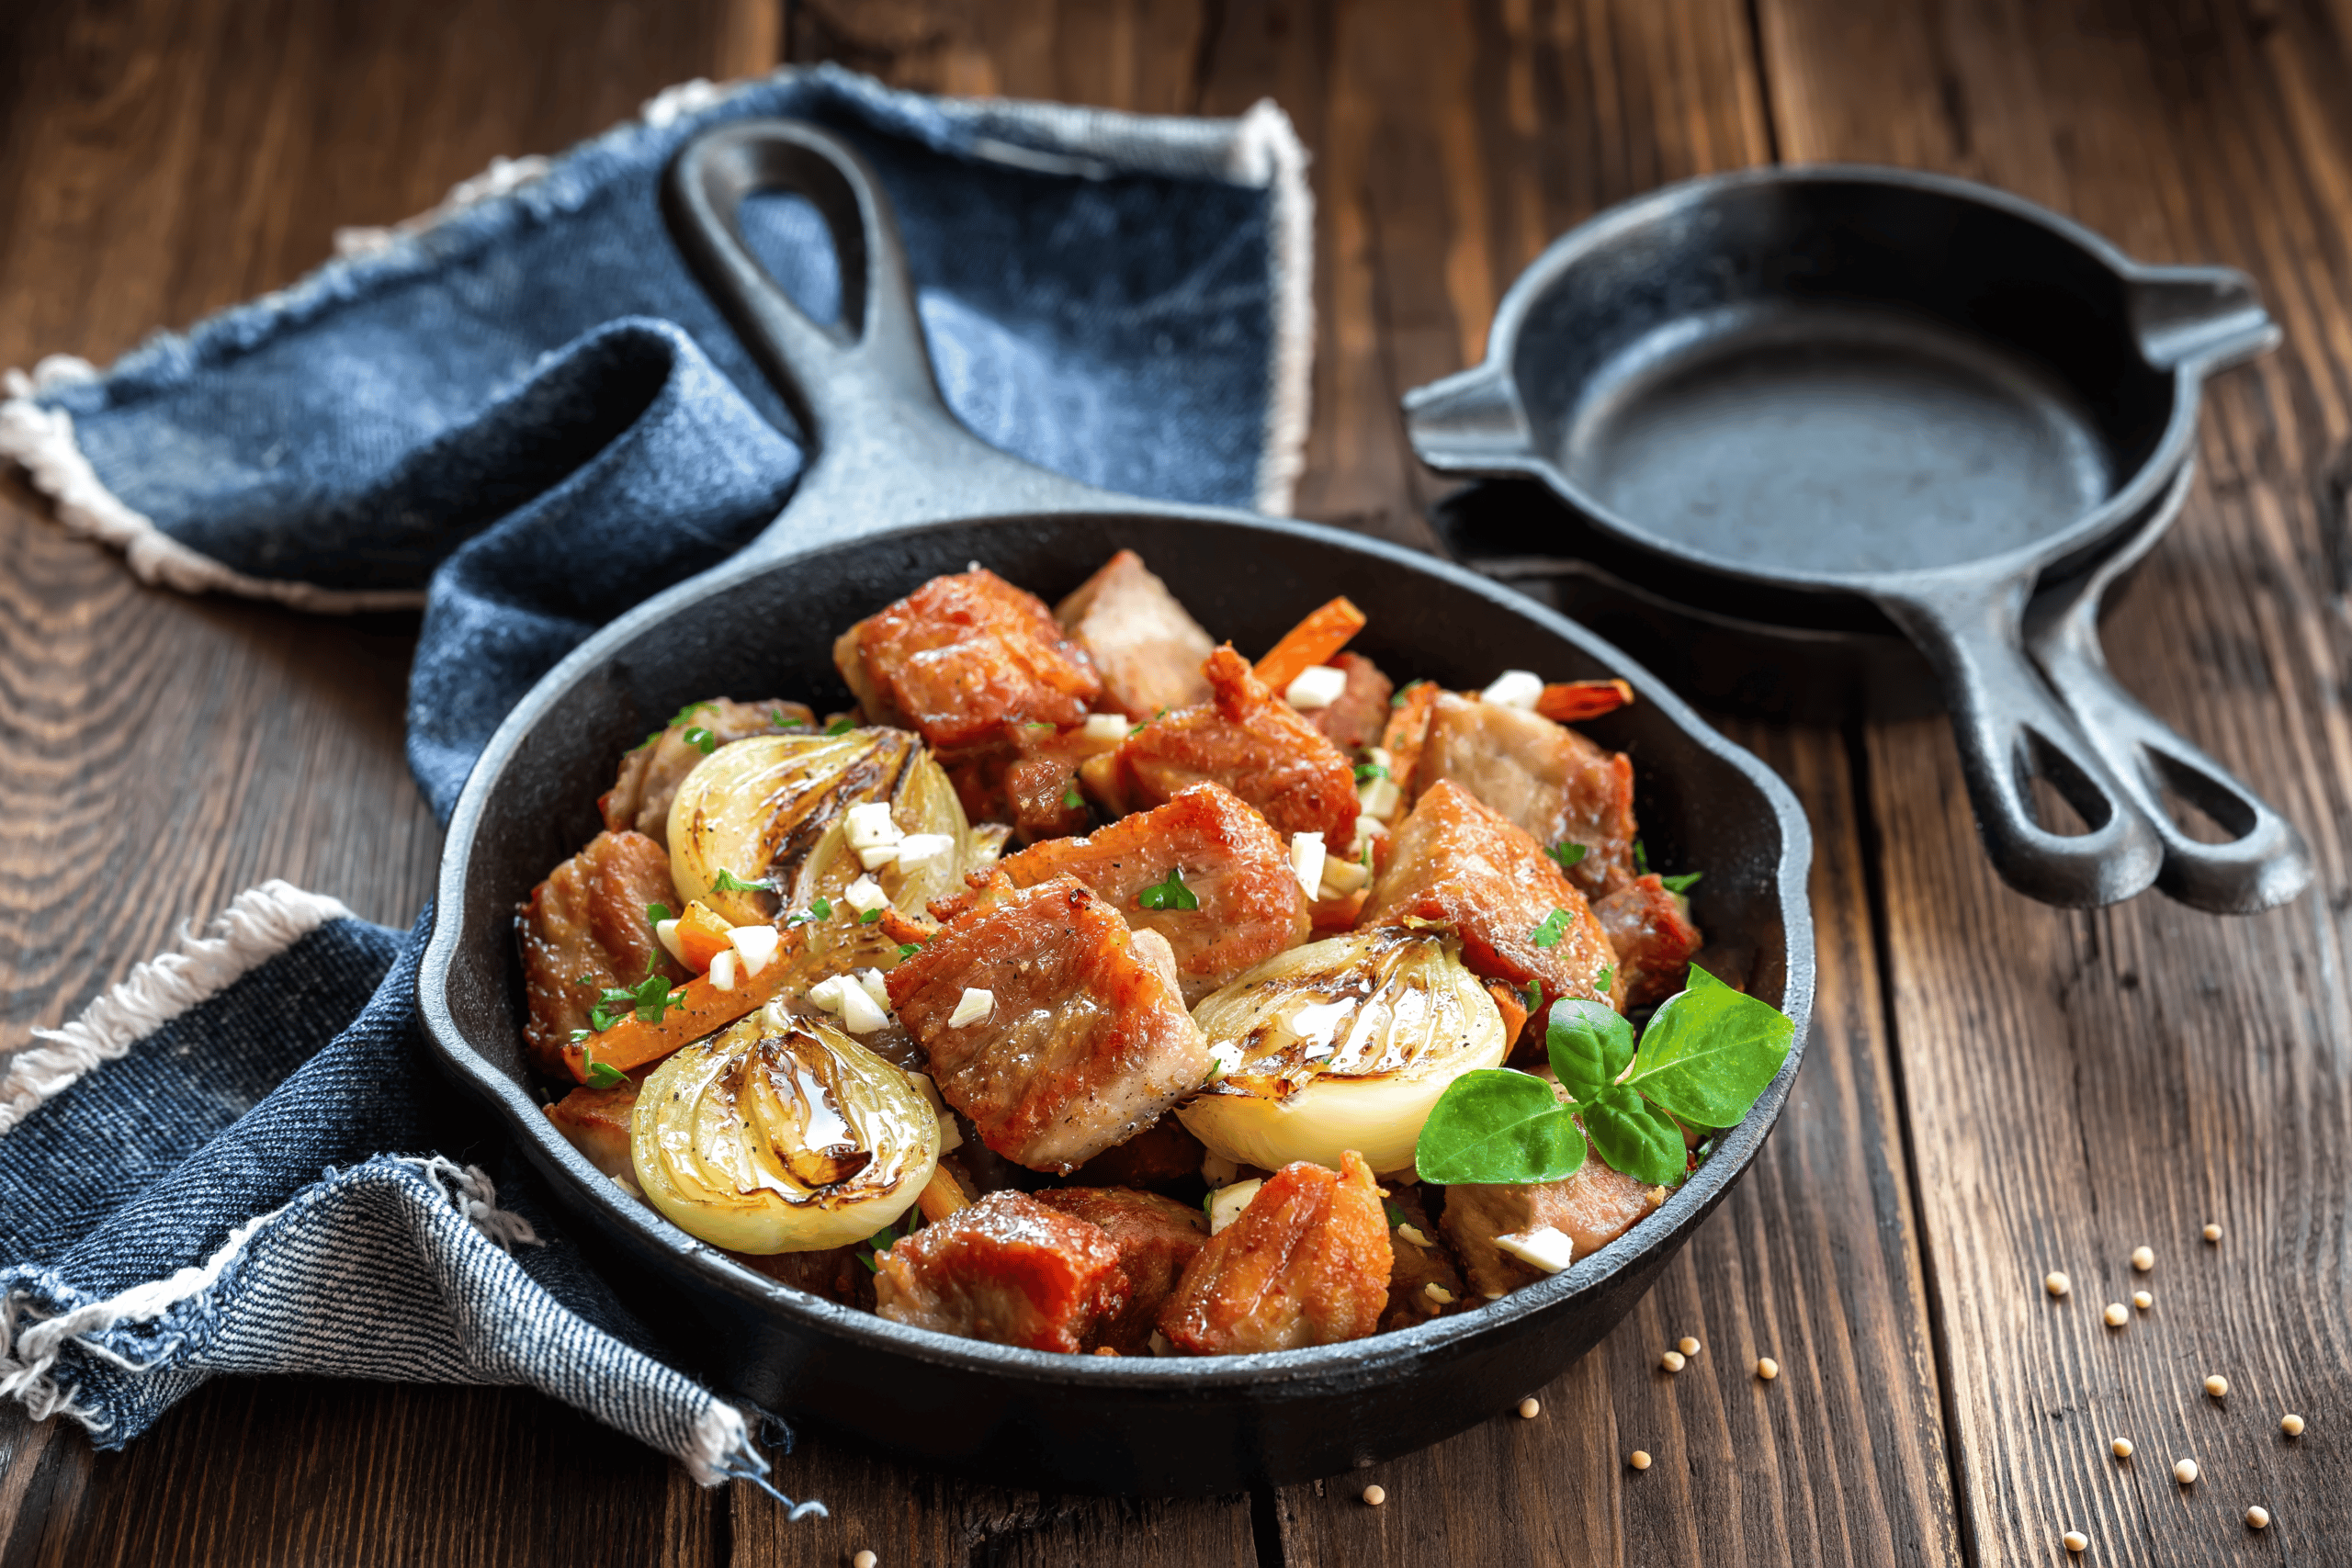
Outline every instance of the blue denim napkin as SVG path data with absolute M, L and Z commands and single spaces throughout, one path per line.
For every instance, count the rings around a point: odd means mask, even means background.
M 659 217 L 658 173 L 694 131 L 736 117 L 791 114 L 842 130 L 874 164 L 899 212 L 944 393 L 984 438 L 1070 476 L 1150 496 L 1285 510 L 1303 445 L 1311 328 L 1305 153 L 1271 103 L 1236 120 L 1173 120 L 1049 106 L 925 99 L 825 67 L 722 88 L 691 83 L 562 158 L 503 161 L 409 224 L 337 236 L 343 258 L 286 290 L 141 346 L 104 374 L 64 356 L 8 377 L 0 455 L 23 466 L 66 526 L 108 540 L 146 581 L 332 610 L 424 604 L 408 711 L 412 767 L 444 820 L 483 743 L 516 697 L 601 623 L 738 548 L 784 507 L 803 463 L 792 420 L 682 265 Z M 521 1167 L 452 1143 L 445 1087 L 424 1056 L 413 992 L 424 921 L 406 934 L 358 921 L 334 901 L 270 883 L 28 1048 L 0 1058 L 0 1392 L 119 1447 L 213 1373 L 283 1371 L 537 1386 L 679 1458 L 705 1483 L 769 1473 L 743 1413 L 661 1361 L 655 1343 L 568 1247 Z M 820 315 L 838 299 L 830 249 L 812 209 L 778 197 L 748 205 L 744 229 L 780 279 Z

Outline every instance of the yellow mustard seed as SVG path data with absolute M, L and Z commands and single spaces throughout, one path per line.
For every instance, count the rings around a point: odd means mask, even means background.
M 2289 1413 L 2282 1416 L 2279 1425 L 2282 1432 L 2289 1437 L 2298 1437 L 2304 1431 L 2306 1424 L 2303 1417 L 2297 1414 Z
M 1678 1351 L 1669 1349 L 1662 1354 L 1659 1366 L 1666 1371 L 1671 1373 L 1679 1372 L 1687 1364 L 1685 1356 Z
M 1363 1502 L 1369 1506 L 1379 1506 L 1386 1501 L 1386 1494 L 1384 1488 L 1376 1483 L 1365 1487 L 1362 1495 Z
M 1651 1456 L 1645 1450 L 1634 1450 L 1629 1457 L 1629 1463 L 1634 1471 L 1645 1471 L 1650 1467 L 1652 1461 Z
M 2143 1272 L 2150 1271 L 2154 1265 L 2155 1258 L 2152 1248 L 2143 1245 L 2134 1248 L 2130 1257 L 2130 1260 L 2134 1269 Z
M 2184 1486 L 2193 1484 L 2199 1477 L 2199 1467 L 2193 1460 L 2184 1458 L 2176 1462 L 2173 1472 L 2177 1483 Z
M 854 1554 L 852 1560 L 853 1568 L 876 1568 L 878 1562 L 876 1554 L 869 1550 L 861 1550 Z
M 1687 1357 L 1698 1355 L 1701 1351 L 1702 1344 L 1694 1337 L 1684 1337 L 1679 1342 L 1677 1347 L 1680 1353 Z
M 2053 1298 L 2063 1298 L 2069 1293 L 2071 1283 L 2066 1274 L 2062 1271 L 2052 1271 L 2046 1275 L 2043 1282 L 2046 1292 Z
M 2216 1243 L 2221 1239 L 2222 1228 L 2218 1224 L 2209 1223 L 2202 1227 L 2202 1238 L 2209 1243 Z
M 2065 1549 L 2071 1553 L 2078 1554 L 2086 1551 L 2089 1543 L 2087 1536 L 2079 1530 L 2070 1530 L 2064 1533 L 2063 1540 Z
M 2121 1303 L 2112 1303 L 2106 1306 L 2103 1313 L 2104 1321 L 2111 1327 L 2121 1327 L 2129 1321 L 2129 1312 Z
M 1533 1419 L 1541 1411 L 1540 1402 L 1535 1398 L 1531 1396 L 1522 1400 L 1517 1407 L 1518 1413 L 1522 1419 Z
M 2132 1299 L 2133 1305 L 2143 1313 L 2153 1307 L 2153 1294 L 2144 1289 L 2134 1292 Z
M 2217 1399 L 2224 1397 L 2228 1392 L 2228 1382 L 2224 1377 L 2217 1374 L 2209 1376 L 2203 1382 L 2204 1391 L 2211 1396 Z
M 1776 1379 L 1780 1371 L 1780 1367 L 1776 1360 L 1769 1357 L 1759 1359 L 1756 1364 L 1756 1374 L 1760 1380 L 1769 1381 Z
M 2134 1446 L 2129 1438 L 2116 1438 L 2110 1444 L 2111 1450 L 2117 1459 L 2129 1459 L 2134 1450 Z
M 2259 1505 L 2248 1506 L 2245 1516 L 2245 1522 L 2252 1529 L 2259 1530 L 2267 1528 L 2270 1521 L 2270 1516 L 2267 1510 Z

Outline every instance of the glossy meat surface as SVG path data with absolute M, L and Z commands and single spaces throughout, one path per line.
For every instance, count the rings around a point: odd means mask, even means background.
M 1087 1161 L 1070 1175 L 1073 1181 L 1082 1186 L 1157 1189 L 1183 1183 L 1198 1177 L 1206 1152 L 1202 1143 L 1171 1113 L 1131 1137 Z
M 631 1176 L 632 1167 L 629 1144 L 631 1113 L 638 1097 L 639 1084 L 632 1082 L 605 1089 L 583 1086 L 575 1088 L 560 1100 L 544 1108 L 545 1113 L 562 1134 L 601 1172 L 608 1176 Z
M 1102 682 L 1083 649 L 1069 638 L 1042 602 L 982 568 L 933 579 L 907 596 L 847 629 L 834 645 L 835 664 L 872 722 L 913 729 L 932 747 L 951 750 L 999 743 L 1007 726 L 1037 721 L 1064 728 L 1080 723 L 1102 693 Z
M 970 1119 L 989 1148 L 1033 1169 L 1065 1173 L 1148 1125 L 1203 1080 L 1209 1064 L 1207 1044 L 1176 991 L 1135 950 L 1129 930 L 1115 909 L 1073 877 L 1062 876 L 976 904 L 888 974 L 889 996 L 902 1021 L 928 1053 L 934 1079 L 947 1101 Z M 956 1028 L 948 1022 L 967 987 L 991 991 L 995 1008 L 985 1020 Z
M 1661 1000 L 1682 987 L 1690 960 L 1702 945 L 1702 934 L 1690 919 L 1681 900 L 1664 887 L 1657 875 L 1646 874 L 1594 904 L 1594 912 L 1608 935 L 1624 977 L 1627 1007 L 1643 1007 Z
M 656 942 L 645 908 L 655 901 L 680 908 L 662 847 L 643 834 L 603 831 L 537 887 L 516 916 L 528 1011 L 523 1036 L 536 1068 L 551 1077 L 570 1077 L 560 1054 L 574 1030 L 589 1028 L 589 1010 L 605 987 L 638 985 L 651 972 L 682 982 L 685 973 Z
M 1092 1342 L 1126 1307 L 1129 1291 L 1119 1247 L 1102 1228 L 1014 1191 L 998 1191 L 898 1243 L 876 1259 L 876 1311 L 887 1319 L 959 1337 L 1061 1353 L 1076 1353 Z
M 1216 644 L 1135 551 L 1123 549 L 1056 608 L 1057 621 L 1090 655 L 1102 681 L 1108 700 L 1131 718 L 1139 719 L 1209 700 L 1210 689 L 1201 669 Z
M 1357 805 L 1352 763 L 1314 724 L 1271 692 L 1229 646 L 1215 650 L 1205 667 L 1215 700 L 1167 714 L 1141 727 L 1100 765 L 1090 764 L 1085 778 L 1114 817 L 1163 804 L 1194 784 L 1216 783 L 1258 810 L 1286 842 L 1293 833 L 1320 830 L 1328 846 L 1343 847 L 1352 840 Z
M 1099 1340 L 1125 1354 L 1145 1353 L 1159 1312 L 1185 1269 L 1208 1239 L 1204 1215 L 1199 1208 L 1153 1194 L 1119 1188 L 1079 1187 L 1044 1190 L 1033 1195 L 1039 1203 L 1100 1227 L 1117 1247 L 1129 1293 L 1126 1308 L 1100 1329 Z
M 1201 1249 L 1160 1314 L 1159 1329 L 1179 1350 L 1194 1355 L 1244 1354 L 1340 1342 L 1374 1334 L 1387 1305 L 1393 1258 L 1382 1201 L 1369 1168 L 1351 1151 L 1344 1154 L 1342 1172 L 1300 1161 L 1271 1175 L 1242 1213 Z
M 1430 921 L 1452 926 L 1462 938 L 1464 961 L 1474 973 L 1521 990 L 1531 981 L 1541 982 L 1545 1000 L 1581 996 L 1615 1004 L 1616 987 L 1602 988 L 1597 982 L 1617 961 L 1600 925 L 1585 900 L 1528 832 L 1449 781 L 1426 791 L 1393 835 L 1391 857 L 1363 913 L 1367 922 Z M 1554 910 L 1566 911 L 1550 945 L 1541 943 Z
M 1314 726 L 1344 752 L 1351 756 L 1379 742 L 1390 717 L 1393 683 L 1369 659 L 1351 651 L 1343 651 L 1331 660 L 1331 665 L 1343 671 L 1348 680 L 1338 699 L 1307 716 Z
M 1450 1187 L 1440 1225 L 1465 1267 L 1470 1288 L 1483 1299 L 1538 1281 L 1548 1275 L 1496 1247 L 1494 1237 L 1550 1226 L 1570 1239 L 1577 1260 L 1615 1239 L 1665 1200 L 1665 1188 L 1650 1188 L 1606 1165 L 1589 1150 L 1585 1164 L 1562 1180 L 1537 1184 L 1471 1184 Z
M 1309 931 L 1308 905 L 1290 862 L 1287 844 L 1255 810 L 1218 784 L 1188 786 L 1165 805 L 1126 817 L 1088 836 L 1042 842 L 1006 858 L 1001 868 L 1017 886 L 1031 886 L 1060 874 L 1073 875 L 1113 905 L 1132 928 L 1154 930 L 1169 940 L 1187 1006 L 1261 960 L 1305 942 Z M 1197 909 L 1145 909 L 1136 901 L 1145 889 L 1166 884 L 1171 871 L 1182 869 L 1183 886 L 1199 901 Z
M 700 739 L 687 740 L 688 732 L 707 731 L 711 749 L 752 736 L 773 733 L 808 733 L 814 729 L 814 714 L 806 705 L 775 700 L 748 703 L 721 698 L 692 705 L 650 741 L 623 755 L 614 787 L 597 804 L 608 830 L 635 829 L 667 849 L 668 817 L 680 784 L 708 753 Z
M 1452 780 L 1534 836 L 1545 849 L 1565 841 L 1585 845 L 1585 856 L 1567 874 L 1589 897 L 1612 892 L 1633 879 L 1634 782 L 1630 760 L 1532 712 L 1448 693 L 1438 695 L 1414 777 L 1413 799 L 1440 781 Z

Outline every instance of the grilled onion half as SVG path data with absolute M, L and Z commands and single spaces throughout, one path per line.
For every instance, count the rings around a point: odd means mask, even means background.
M 939 1156 L 939 1118 L 906 1073 L 876 1056 L 832 1025 L 795 1017 L 772 1003 L 735 1024 L 672 1055 L 645 1080 L 631 1114 L 631 1161 L 638 1184 L 656 1209 L 695 1237 L 732 1251 L 759 1255 L 829 1248 L 855 1243 L 902 1216 L 930 1179 Z
M 1213 1049 L 1240 1061 L 1177 1113 L 1184 1125 L 1212 1152 L 1240 1163 L 1273 1170 L 1298 1159 L 1339 1168 L 1343 1150 L 1357 1150 L 1376 1173 L 1410 1168 L 1421 1126 L 1446 1087 L 1464 1071 L 1499 1066 L 1510 1045 L 1497 1005 L 1459 957 L 1458 942 L 1448 932 L 1377 927 L 1301 946 L 1265 961 L 1204 999 L 1193 1013 Z

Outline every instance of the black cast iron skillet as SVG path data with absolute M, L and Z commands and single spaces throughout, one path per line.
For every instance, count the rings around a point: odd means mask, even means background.
M 871 175 L 847 145 L 808 125 L 774 120 L 728 126 L 691 143 L 671 169 L 666 196 L 679 242 L 818 444 L 814 465 L 785 515 L 738 558 L 646 604 L 596 635 L 548 675 L 503 722 L 472 773 L 450 825 L 419 996 L 431 1039 L 448 1070 L 500 1112 L 582 1240 L 690 1366 L 741 1396 L 909 1455 L 1020 1485 L 1147 1493 L 1208 1493 L 1331 1473 L 1426 1445 L 1497 1413 L 1564 1369 L 1612 1325 L 1751 1159 L 1783 1104 L 1799 1055 L 1694 1177 L 1623 1241 L 1483 1310 L 1351 1344 L 1225 1360 L 1067 1358 L 939 1336 L 782 1288 L 687 1236 L 594 1171 L 545 1120 L 519 1050 L 521 1003 L 513 912 L 536 882 L 599 828 L 593 803 L 626 750 L 684 702 L 720 692 L 847 704 L 829 655 L 839 629 L 931 577 L 978 560 L 1049 598 L 1067 592 L 1118 547 L 1136 547 L 1206 626 L 1247 647 L 1267 646 L 1308 607 L 1343 591 L 1370 615 L 1363 649 L 1390 669 L 1464 687 L 1517 666 L 1558 678 L 1622 675 L 1641 699 L 1592 730 L 1634 758 L 1645 835 L 1665 863 L 1706 869 L 1695 908 L 1723 966 L 1805 1026 L 1814 987 L 1806 821 L 1784 785 L 1620 653 L 1570 623 L 1451 565 L 1305 524 L 1112 496 L 1037 470 L 983 446 L 947 413 L 932 376 L 895 228 Z M 842 261 L 842 327 L 810 321 L 764 276 L 733 223 L 741 199 L 759 187 L 797 190 L 825 215 Z
M 2202 378 L 2276 344 L 2278 335 L 2245 276 L 2225 268 L 2142 267 L 2081 228 L 2001 191 L 1905 170 L 1829 166 L 1763 169 L 1688 182 L 1620 206 L 1564 236 L 1520 277 L 1500 306 L 1483 365 L 1407 395 L 1408 432 L 1423 461 L 1447 473 L 1525 475 L 1544 482 L 1588 527 L 1649 565 L 1623 574 L 1668 597 L 1762 626 L 1907 637 L 1941 681 L 1987 854 L 2010 885 L 2046 902 L 2084 907 L 2128 898 L 2154 882 L 2200 908 L 2243 913 L 2290 898 L 2310 878 L 2309 853 L 2293 829 L 2214 761 L 2162 726 L 2112 681 L 2091 635 L 2102 562 L 2150 544 L 2189 459 Z M 2021 621 L 2037 582 L 2071 579 L 2091 611 L 2051 619 L 2080 633 L 2026 649 Z M 2202 844 L 2177 827 L 2161 799 L 2166 786 L 2185 795 L 2236 836 L 2226 845 Z M 2029 781 L 2037 773 L 2053 784 L 2089 826 L 2067 836 L 2038 821 Z

